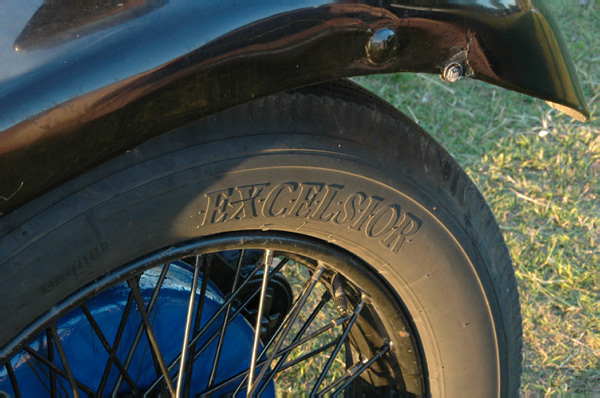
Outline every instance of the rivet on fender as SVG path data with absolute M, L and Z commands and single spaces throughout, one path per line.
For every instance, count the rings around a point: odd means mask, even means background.
M 396 32 L 391 29 L 385 28 L 377 31 L 373 34 L 365 46 L 367 58 L 369 62 L 376 65 L 384 63 L 390 60 L 394 54 L 398 44 L 398 38 Z
M 458 81 L 464 74 L 464 69 L 461 63 L 455 62 L 451 62 L 446 65 L 441 75 L 440 74 L 441 79 L 445 81 L 450 83 L 454 83 Z

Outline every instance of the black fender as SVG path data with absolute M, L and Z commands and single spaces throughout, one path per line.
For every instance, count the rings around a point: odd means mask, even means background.
M 484 0 L 351 0 L 209 0 L 7 0 L 0 13 L 0 216 L 5 215 L 44 192 L 141 143 L 181 125 L 254 98 L 330 80 L 359 75 L 409 71 L 467 76 L 543 99 L 582 121 L 589 116 L 570 58 L 554 22 L 540 0 L 511 0 L 499 2 Z

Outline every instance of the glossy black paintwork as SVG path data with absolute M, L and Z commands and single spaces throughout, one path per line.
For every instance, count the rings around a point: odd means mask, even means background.
M 405 71 L 439 73 L 449 61 L 463 62 L 468 76 L 557 103 L 576 118 L 588 115 L 573 67 L 553 21 L 539 1 L 406 1 L 250 0 L 199 1 L 195 0 L 45 0 L 11 0 L 0 9 L 0 196 L 0 213 L 6 214 L 41 193 L 149 139 L 188 122 L 254 98 L 323 81 L 364 74 Z M 394 29 L 398 34 L 395 56 L 381 65 L 369 61 L 365 49 L 373 33 L 381 29 Z M 104 3 L 103 10 L 93 7 Z
M 167 4 L 169 0 L 140 0 L 128 1 L 118 0 L 90 1 L 46 0 L 37 10 L 27 23 L 23 30 L 15 40 L 14 47 L 16 51 L 28 51 L 53 47 L 81 37 L 86 35 L 113 27 L 143 16 L 152 11 Z

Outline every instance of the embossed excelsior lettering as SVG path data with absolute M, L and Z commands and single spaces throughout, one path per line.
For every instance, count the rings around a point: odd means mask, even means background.
M 271 184 L 265 183 L 263 184 L 259 184 L 236 187 L 235 190 L 239 195 L 239 200 L 230 202 L 232 206 L 239 205 L 238 209 L 233 213 L 230 219 L 233 220 L 239 220 L 258 216 L 257 209 L 257 200 L 265 188 Z
M 392 228 L 394 228 L 398 221 L 401 213 L 399 205 L 393 204 L 381 209 L 371 217 L 365 231 L 368 237 L 373 238 L 378 238 L 390 232 Z
M 422 221 L 411 212 L 403 212 L 400 204 L 387 202 L 385 198 L 362 192 L 353 191 L 342 185 L 330 184 L 318 182 L 297 182 L 289 181 L 274 185 L 266 183 L 238 186 L 204 194 L 205 201 L 200 212 L 204 217 L 202 225 L 245 220 L 258 217 L 271 218 L 285 217 L 305 219 L 317 222 L 330 222 L 363 234 L 366 238 L 375 239 L 385 248 L 397 254 L 406 242 L 420 230 Z
M 304 183 L 299 185 L 301 189 L 296 202 L 290 213 L 293 217 L 306 218 L 310 217 L 314 213 L 315 213 L 322 201 L 326 191 L 324 188 L 327 184 L 319 183 Z
M 333 220 L 336 224 L 341 225 L 347 225 L 351 223 L 355 218 L 359 214 L 363 204 L 368 200 L 368 195 L 361 192 L 355 192 L 347 197 L 347 198 L 343 203 L 343 208 L 342 206 L 343 213 L 339 213 L 335 216 Z
M 296 201 L 299 195 L 299 188 L 300 184 L 293 182 L 286 182 L 275 187 L 268 195 L 263 208 L 263 215 L 267 217 L 277 217 L 286 215 L 291 207 Z
M 321 204 L 315 212 L 309 217 L 321 221 L 329 221 L 340 213 L 342 209 L 337 209 L 335 205 L 334 206 L 334 201 L 337 200 L 337 195 L 344 187 L 340 185 L 326 185 L 325 187 L 326 191 L 325 195 L 321 202 Z M 344 204 L 340 200 L 339 205 Z M 337 212 L 335 214 L 334 212 L 336 208 Z
M 205 217 L 203 225 L 208 221 L 211 224 L 223 222 L 228 218 L 228 209 L 234 207 L 230 204 L 229 199 L 234 189 L 232 188 L 221 190 L 205 194 L 208 199 L 205 212 Z
M 363 202 L 358 210 L 359 217 L 357 220 L 350 228 L 359 231 L 361 231 L 366 222 L 370 220 L 374 215 L 375 210 L 377 209 L 381 202 L 385 201 L 383 198 L 368 196 L 363 193 L 366 198 Z
M 386 237 L 379 242 L 384 246 L 389 249 L 394 253 L 397 254 L 402 246 L 409 236 L 415 235 L 420 228 L 422 221 L 412 214 L 411 213 L 407 213 L 402 216 L 400 223 L 392 228 L 392 232 Z

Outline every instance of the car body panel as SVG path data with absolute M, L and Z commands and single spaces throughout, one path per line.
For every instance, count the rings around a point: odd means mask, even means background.
M 152 138 L 197 119 L 250 100 L 283 91 L 345 77 L 380 73 L 403 72 L 441 73 L 450 62 L 461 62 L 466 76 L 544 99 L 573 116 L 583 120 L 589 115 L 568 53 L 552 18 L 538 0 L 487 1 L 483 0 L 418 1 L 238 0 L 203 1 L 187 0 L 9 0 L 0 7 L 0 176 L 0 215 L 5 215 L 44 192 Z M 398 36 L 391 58 L 375 64 L 365 48 L 375 32 L 390 28 Z

